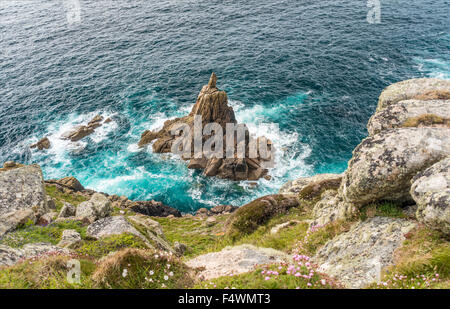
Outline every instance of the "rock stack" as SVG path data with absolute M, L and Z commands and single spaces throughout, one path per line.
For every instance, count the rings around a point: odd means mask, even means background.
M 250 158 L 249 155 L 250 135 L 247 128 L 242 124 L 239 126 L 244 126 L 245 132 L 245 137 L 241 142 L 240 147 L 245 146 L 245 157 L 238 157 L 236 153 L 238 147 L 238 143 L 235 137 L 233 146 L 234 152 L 234 156 L 225 156 L 227 147 L 226 142 L 227 128 L 227 124 L 239 125 L 238 124 L 232 107 L 228 106 L 227 94 L 216 87 L 217 77 L 213 72 L 208 84 L 203 87 L 189 115 L 181 118 L 177 118 L 166 121 L 162 129 L 156 132 L 148 130 L 143 133 L 139 142 L 140 148 L 152 142 L 153 151 L 157 153 L 166 153 L 171 152 L 177 137 L 170 132 L 176 128 L 184 124 L 188 126 L 191 132 L 193 131 L 196 116 L 201 116 L 201 131 L 203 132 L 206 125 L 212 123 L 216 123 L 222 128 L 223 140 L 223 158 L 209 157 L 203 153 L 199 155 L 194 156 L 194 147 L 191 145 L 191 156 L 182 158 L 189 161 L 188 168 L 197 169 L 203 169 L 206 176 L 214 176 L 234 180 L 256 180 L 262 177 L 268 178 L 268 171 L 264 166 L 264 161 L 268 162 L 272 160 L 273 149 L 271 141 L 263 137 L 258 138 L 255 142 L 256 146 L 260 143 L 267 143 L 268 155 L 262 155 L 257 149 L 257 155 Z M 214 135 L 202 134 L 202 147 Z M 191 134 L 188 141 L 193 145 L 194 139 L 194 134 Z

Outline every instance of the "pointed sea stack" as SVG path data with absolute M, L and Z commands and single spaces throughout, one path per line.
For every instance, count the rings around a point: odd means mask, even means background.
M 223 133 L 223 150 L 224 158 L 206 158 L 203 154 L 201 158 L 194 158 L 193 136 L 191 136 L 191 143 L 192 155 L 190 160 L 189 158 L 188 168 L 197 169 L 203 169 L 206 176 L 214 176 L 234 180 L 256 180 L 262 177 L 268 178 L 268 170 L 262 167 L 262 161 L 270 161 L 271 158 L 262 158 L 258 151 L 256 158 L 249 158 L 249 148 L 250 134 L 245 126 L 245 158 L 238 158 L 236 154 L 237 144 L 236 137 L 234 141 L 234 157 L 225 157 L 226 141 L 226 123 L 237 125 L 237 121 L 232 107 L 228 106 L 227 94 L 216 87 L 217 77 L 215 73 L 212 73 L 208 84 L 204 86 L 200 92 L 196 102 L 189 114 L 185 117 L 172 119 L 165 122 L 163 128 L 157 132 L 148 130 L 143 133 L 138 144 L 141 147 L 153 142 L 152 146 L 154 153 L 166 153 L 171 152 L 172 146 L 177 136 L 171 134 L 171 130 L 182 124 L 186 124 L 193 130 L 195 116 L 202 116 L 202 131 L 208 123 L 216 123 L 221 126 Z M 258 138 L 256 143 L 266 142 L 268 151 L 272 150 L 272 145 L 271 141 L 264 138 Z M 202 135 L 202 145 L 213 136 L 211 135 Z

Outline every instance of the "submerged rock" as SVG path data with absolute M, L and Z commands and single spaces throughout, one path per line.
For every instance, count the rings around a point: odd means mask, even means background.
M 240 274 L 254 270 L 255 266 L 267 264 L 285 262 L 289 260 L 289 256 L 282 252 L 269 248 L 261 248 L 248 244 L 232 247 L 228 247 L 219 252 L 215 252 L 202 255 L 199 256 L 186 262 L 186 265 L 192 268 L 196 268 L 200 270 L 199 276 L 204 280 L 208 280 L 220 277 Z
M 228 101 L 226 93 L 218 89 L 216 85 L 217 79 L 216 75 L 212 73 L 209 83 L 203 87 L 189 115 L 181 118 L 172 119 L 165 122 L 163 127 L 159 132 L 145 131 L 142 135 L 138 145 L 141 147 L 153 142 L 152 148 L 155 153 L 165 153 L 172 152 L 172 147 L 175 141 L 179 136 L 172 135 L 170 131 L 183 125 L 188 127 L 192 133 L 195 123 L 195 116 L 201 116 L 201 122 L 199 125 L 202 132 L 207 124 L 215 123 L 220 126 L 221 132 L 211 131 L 210 135 L 200 137 L 203 147 L 209 143 L 215 147 L 223 147 L 219 151 L 225 156 L 227 146 L 226 134 L 227 130 L 227 124 L 237 125 L 237 123 L 233 109 L 228 105 Z M 234 180 L 256 180 L 267 175 L 268 171 L 265 167 L 264 162 L 272 160 L 272 153 L 273 147 L 272 142 L 262 137 L 254 140 L 256 147 L 256 158 L 250 158 L 249 152 L 250 138 L 249 132 L 245 125 L 241 125 L 245 130 L 245 136 L 239 144 L 245 151 L 245 158 L 238 158 L 237 153 L 238 142 L 235 138 L 233 145 L 227 145 L 232 148 L 235 156 L 224 158 L 208 156 L 203 153 L 194 156 L 194 134 L 192 134 L 184 141 L 183 148 L 190 144 L 191 150 L 188 158 L 182 158 L 188 160 L 188 168 L 204 170 L 205 176 L 214 176 Z M 261 143 L 266 143 L 269 154 L 260 154 L 258 145 L 264 145 Z M 219 136 L 219 140 L 209 141 L 213 137 L 212 132 L 217 136 Z M 219 133 L 224 133 L 221 137 Z
M 345 173 L 339 190 L 343 198 L 347 202 L 359 205 L 381 200 L 388 200 L 398 202 L 408 202 L 412 201 L 409 190 L 411 185 L 410 180 L 418 173 L 444 158 L 450 155 L 450 145 L 449 141 L 450 129 L 444 128 L 402 128 L 395 130 L 383 132 L 367 138 L 353 150 L 353 156 Z
M 383 268 L 394 263 L 394 251 L 401 246 L 405 239 L 405 235 L 415 227 L 415 223 L 407 220 L 382 217 L 375 217 L 362 222 L 357 223 L 347 232 L 339 235 L 326 243 L 317 253 L 312 260 L 320 265 L 319 270 L 334 277 L 349 288 L 363 288 L 369 284 L 380 280 L 381 274 Z
M 439 230 L 445 234 L 450 236 L 450 158 L 446 158 L 430 167 L 417 175 L 412 179 L 411 194 L 417 205 L 416 218 L 432 229 Z
M 103 119 L 103 116 L 99 115 L 97 115 L 92 119 L 85 125 L 81 125 L 74 128 L 70 131 L 65 133 L 60 137 L 63 139 L 68 139 L 73 142 L 74 142 L 78 141 L 91 134 L 94 133 L 95 129 L 101 126 L 102 126 L 103 123 L 107 123 L 111 121 L 110 117 L 102 123 Z
M 44 137 L 36 143 L 31 145 L 30 144 L 30 148 L 37 148 L 39 150 L 49 149 L 51 146 L 50 140 L 46 137 Z

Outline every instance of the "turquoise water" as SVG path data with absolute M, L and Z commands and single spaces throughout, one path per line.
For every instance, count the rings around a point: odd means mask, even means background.
M 42 165 L 46 179 L 73 175 L 89 188 L 138 200 L 156 199 L 184 211 L 221 204 L 240 205 L 262 195 L 276 192 L 283 183 L 291 179 L 316 173 L 344 171 L 353 149 L 366 135 L 365 124 L 375 109 L 379 92 L 390 83 L 414 77 L 450 78 L 449 2 L 444 0 L 382 1 L 381 24 L 368 24 L 366 1 L 213 1 L 106 1 L 80 0 L 82 22 L 68 25 L 63 1 L 0 1 L 0 161 L 12 160 Z M 236 182 L 204 177 L 197 171 L 187 169 L 185 163 L 174 157 L 152 153 L 151 149 L 139 150 L 136 145 L 144 129 L 160 127 L 166 119 L 186 114 L 194 103 L 201 86 L 206 83 L 213 70 L 219 77 L 218 86 L 226 91 L 239 121 L 247 123 L 251 131 L 270 137 L 279 150 L 271 181 L 260 180 L 256 188 L 247 182 Z M 78 143 L 68 143 L 57 138 L 76 124 L 85 122 L 98 113 L 112 117 L 113 121 Z M 47 134 L 54 145 L 47 153 L 32 151 L 26 146 Z

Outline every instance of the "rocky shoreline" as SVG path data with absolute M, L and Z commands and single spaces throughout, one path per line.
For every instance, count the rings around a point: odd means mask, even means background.
M 367 124 L 369 135 L 354 150 L 346 171 L 341 174 L 323 174 L 296 179 L 285 184 L 278 193 L 260 198 L 240 207 L 220 205 L 210 209 L 202 208 L 195 215 L 182 213 L 157 201 L 134 201 L 115 195 L 109 195 L 84 188 L 74 177 L 45 181 L 39 166 L 6 162 L 0 170 L 0 286 L 8 286 L 2 279 L 2 274 L 13 272 L 27 260 L 32 265 L 75 255 L 92 264 L 95 273 L 86 275 L 87 287 L 126 287 L 130 284 L 122 274 L 131 271 L 138 272 L 139 267 L 128 266 L 131 258 L 140 265 L 170 264 L 177 265 L 173 279 L 168 269 L 158 269 L 160 276 L 157 283 L 146 274 L 131 287 L 164 288 L 204 287 L 203 280 L 216 280 L 214 285 L 230 287 L 248 276 L 247 285 L 240 288 L 264 287 L 275 279 L 281 282 L 277 287 L 292 288 L 291 283 L 306 288 L 422 287 L 435 288 L 450 287 L 450 81 L 435 79 L 413 79 L 391 85 L 381 93 L 376 111 Z M 145 131 L 139 144 L 143 146 L 151 142 L 155 152 L 168 152 L 174 137 L 167 133 L 175 123 L 181 121 L 191 123 L 194 115 L 201 114 L 209 121 L 221 123 L 235 122 L 233 108 L 228 107 L 226 94 L 216 88 L 217 77 L 213 74 L 208 85 L 203 88 L 189 116 L 164 123 L 164 128 L 157 132 Z M 268 171 L 261 168 L 260 161 L 248 163 L 250 159 L 222 159 L 190 159 L 188 167 L 203 169 L 205 174 L 234 180 L 257 179 L 268 175 Z M 112 264 L 123 267 L 113 282 L 110 277 L 116 270 Z M 35 145 L 40 149 L 50 147 L 45 140 Z M 420 279 L 409 278 L 411 272 Z M 64 283 L 60 287 L 73 287 Z

